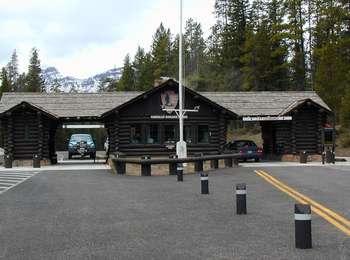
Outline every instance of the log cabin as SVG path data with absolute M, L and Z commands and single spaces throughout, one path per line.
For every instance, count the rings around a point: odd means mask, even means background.
M 167 156 L 175 153 L 178 136 L 178 120 L 175 113 L 163 110 L 178 108 L 178 83 L 171 78 L 146 92 L 75 93 L 4 93 L 0 103 L 0 121 L 5 154 L 10 156 L 14 160 L 31 160 L 34 154 L 38 155 L 41 160 L 49 162 L 55 155 L 55 134 L 57 129 L 67 122 L 98 122 L 103 123 L 108 133 L 110 146 L 110 153 L 122 153 L 128 156 L 140 156 L 145 154 L 155 156 Z M 188 154 L 201 153 L 208 154 L 223 153 L 226 143 L 228 125 L 230 121 L 255 121 L 260 122 L 262 133 L 263 145 L 265 154 L 295 155 L 304 150 L 311 154 L 322 154 L 322 128 L 332 120 L 333 112 L 314 91 L 292 92 L 197 92 L 185 86 L 185 107 L 190 109 L 197 108 L 199 112 L 190 112 L 186 114 L 184 124 L 184 138 L 187 143 Z

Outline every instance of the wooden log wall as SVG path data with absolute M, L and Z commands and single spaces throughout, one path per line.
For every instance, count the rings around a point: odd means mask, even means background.
M 165 156 L 176 153 L 176 148 L 175 143 L 172 149 L 169 149 L 169 145 L 164 143 L 164 125 L 176 125 L 176 133 L 178 136 L 178 120 L 171 120 L 167 119 L 163 120 L 152 120 L 148 117 L 140 116 L 139 117 L 133 116 L 123 116 L 116 115 L 112 118 L 109 118 L 110 123 L 106 123 L 106 127 L 108 128 L 111 148 L 122 153 L 132 156 L 140 156 L 145 154 Z M 187 144 L 189 154 L 200 153 L 219 153 L 221 144 L 222 148 L 226 141 L 226 121 L 224 115 L 221 120 L 221 125 L 219 128 L 220 120 L 215 117 L 191 116 L 187 119 L 185 119 L 185 126 L 191 126 L 192 132 L 192 139 L 197 140 L 197 130 L 199 125 L 208 125 L 210 134 L 209 139 L 209 143 L 205 144 L 197 143 L 195 142 Z M 157 144 L 146 144 L 142 143 L 138 144 L 131 144 L 130 142 L 131 126 L 136 124 L 145 126 L 148 125 L 158 125 L 160 142 Z
M 54 136 L 55 129 L 57 126 L 55 122 L 39 112 L 23 107 L 8 113 L 5 118 L 2 118 L 2 124 L 4 132 L 4 149 L 6 154 L 10 154 L 14 160 L 28 160 L 32 159 L 34 154 L 36 154 L 42 159 L 50 159 L 51 155 L 54 154 L 54 142 L 52 136 Z
M 321 131 L 325 124 L 327 119 L 327 115 L 326 112 L 311 104 L 305 104 L 292 113 L 293 121 L 261 122 L 262 136 L 264 143 L 264 152 L 268 154 L 298 154 L 303 151 L 306 151 L 311 154 L 321 154 L 322 150 L 322 136 Z

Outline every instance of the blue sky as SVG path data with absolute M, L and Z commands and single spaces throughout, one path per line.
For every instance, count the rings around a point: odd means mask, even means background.
M 126 53 L 133 55 L 138 45 L 149 49 L 154 32 L 161 22 L 171 29 L 173 35 L 179 31 L 179 0 L 87 0 L 0 0 L 0 66 L 4 66 L 8 61 L 14 48 L 18 51 L 20 71 L 26 70 L 30 54 L 30 49 L 34 46 L 38 48 L 43 67 L 54 66 L 60 70 L 62 74 L 83 78 L 108 69 L 121 66 Z M 213 13 L 215 0 L 184 0 L 184 19 L 191 17 L 202 24 L 204 31 L 208 35 L 210 27 L 216 21 Z

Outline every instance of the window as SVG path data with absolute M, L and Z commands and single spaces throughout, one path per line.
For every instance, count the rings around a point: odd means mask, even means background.
M 135 144 L 140 144 L 142 142 L 141 125 L 137 124 L 139 125 L 132 125 L 131 128 L 130 139 L 130 143 Z
M 165 125 L 164 128 L 164 142 L 176 142 L 176 129 L 175 125 Z
M 193 140 L 191 139 L 193 138 L 192 135 L 192 127 L 190 126 L 185 126 L 184 129 L 184 138 L 187 143 L 192 143 Z
M 198 143 L 209 143 L 209 127 L 206 125 L 202 125 L 198 126 Z
M 149 144 L 154 144 L 159 143 L 159 129 L 158 125 L 154 124 L 146 126 L 146 143 Z

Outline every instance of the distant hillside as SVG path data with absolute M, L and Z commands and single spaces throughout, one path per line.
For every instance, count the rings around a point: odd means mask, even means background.
M 61 92 L 79 92 L 83 93 L 90 92 L 97 92 L 104 89 L 110 80 L 119 80 L 121 76 L 122 72 L 122 68 L 117 68 L 111 69 L 107 71 L 90 77 L 85 79 L 80 79 L 68 76 L 63 75 L 54 67 L 47 67 L 49 68 L 43 69 L 42 74 L 44 79 L 47 92 L 52 92 L 56 91 Z

